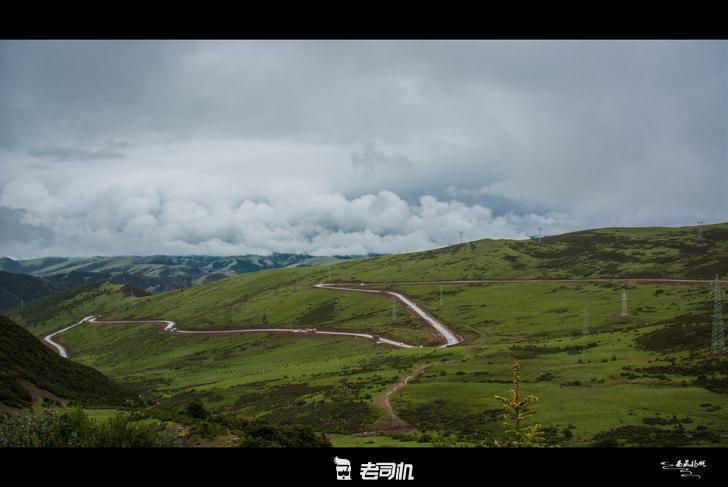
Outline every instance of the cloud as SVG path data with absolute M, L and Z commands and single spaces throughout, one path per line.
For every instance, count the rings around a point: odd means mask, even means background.
M 421 249 L 457 241 L 460 237 L 524 237 L 542 227 L 546 233 L 612 225 L 676 225 L 725 220 L 728 209 L 728 50 L 726 42 L 539 41 L 340 41 L 21 42 L 0 43 L 0 204 L 49 237 L 36 241 L 28 236 L 26 256 L 53 253 L 173 253 L 302 251 L 323 253 L 388 252 Z
M 413 170 L 414 165 L 409 159 L 400 154 L 389 155 L 377 149 L 373 142 L 368 142 L 365 146 L 362 151 L 358 152 L 355 151 L 351 153 L 351 158 L 354 169 L 359 169 L 370 172 L 377 170 L 405 171 L 409 171 Z
M 422 196 L 416 204 L 410 204 L 391 191 L 386 190 L 349 199 L 340 193 L 315 193 L 294 201 L 284 193 L 272 195 L 268 201 L 243 200 L 235 204 L 220 203 L 212 195 L 195 201 L 168 193 L 122 185 L 90 186 L 81 203 L 75 200 L 76 193 L 70 191 L 55 195 L 48 193 L 41 181 L 17 180 L 6 186 L 0 198 L 2 215 L 21 214 L 33 225 L 26 228 L 54 237 L 52 241 L 45 242 L 46 253 L 56 255 L 85 254 L 90 255 L 107 254 L 202 253 L 215 255 L 281 252 L 308 253 L 315 255 L 387 253 L 426 249 L 457 242 L 462 231 L 468 239 L 487 237 L 524 238 L 525 234 L 524 221 L 512 216 L 494 216 L 490 209 L 478 205 L 468 206 L 456 201 L 441 201 L 431 196 Z M 27 257 L 40 248 L 30 244 L 26 249 L 12 247 L 13 254 Z M 30 192 L 34 195 L 32 202 L 27 196 Z

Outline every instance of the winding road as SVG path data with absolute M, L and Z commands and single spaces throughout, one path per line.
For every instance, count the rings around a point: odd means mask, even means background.
M 438 348 L 448 347 L 462 343 L 463 338 L 404 295 L 393 291 L 366 288 L 367 285 L 407 285 L 430 284 L 485 284 L 518 283 L 627 283 L 682 285 L 711 284 L 712 280 L 644 278 L 598 278 L 590 279 L 490 279 L 468 280 L 449 280 L 357 282 L 328 284 L 322 283 L 313 286 L 319 289 L 358 292 L 392 296 L 410 309 L 437 333 L 444 342 Z M 235 329 L 184 330 L 177 327 L 175 321 L 163 320 L 98 320 L 96 315 L 86 317 L 74 324 L 45 336 L 43 340 L 63 357 L 68 358 L 67 350 L 52 339 L 54 337 L 84 323 L 101 324 L 140 324 L 157 323 L 164 326 L 163 332 L 184 335 L 201 335 L 205 336 L 226 335 L 237 335 L 247 333 L 272 333 L 305 334 L 358 337 L 368 339 L 380 344 L 384 344 L 399 348 L 415 348 L 415 346 L 374 334 L 336 331 L 319 330 L 315 328 L 300 329 L 288 328 L 257 328 Z M 727 285 L 728 281 L 722 280 L 720 285 Z

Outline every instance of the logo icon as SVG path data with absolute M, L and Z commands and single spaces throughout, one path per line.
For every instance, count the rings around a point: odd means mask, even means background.
M 337 457 L 335 457 L 334 460 L 336 466 L 337 480 L 351 480 L 351 464 L 349 460 Z

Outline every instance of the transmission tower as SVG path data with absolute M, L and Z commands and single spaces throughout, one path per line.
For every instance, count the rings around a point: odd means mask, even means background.
M 621 297 L 621 310 L 620 317 L 623 318 L 627 318 L 628 316 L 628 301 L 626 291 L 623 290 Z
M 587 306 L 585 306 L 583 312 L 584 319 L 583 324 L 582 335 L 586 336 L 590 334 L 589 325 L 589 317 L 588 310 Z
M 396 320 L 397 313 L 396 308 L 396 300 L 393 296 L 392 299 L 392 320 Z
M 464 243 L 464 236 L 463 238 L 464 233 L 461 231 L 459 232 L 460 236 L 460 242 L 461 244 Z
M 702 240 L 703 234 L 703 229 L 702 227 L 703 223 L 702 221 L 698 221 L 697 224 L 697 236 L 698 240 Z
M 711 348 L 711 352 L 716 353 L 723 353 L 725 350 L 724 327 L 722 316 L 721 294 L 720 281 L 718 274 L 716 274 L 714 282 L 713 281 L 714 287 L 713 291 L 714 297 L 714 304 L 712 330 Z
M 443 289 L 442 285 L 440 285 L 439 292 L 439 306 L 442 307 L 443 305 Z

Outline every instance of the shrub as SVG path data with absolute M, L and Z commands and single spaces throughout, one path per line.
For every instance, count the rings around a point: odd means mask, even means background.
M 323 435 L 318 435 L 312 428 L 300 425 L 288 426 L 275 426 L 270 424 L 260 423 L 252 423 L 243 430 L 243 438 L 238 446 L 255 448 L 268 447 L 284 447 L 299 448 L 304 447 L 308 448 L 315 447 L 331 447 L 332 445 L 328 439 Z
M 90 418 L 81 407 L 64 408 L 63 407 L 44 408 L 39 414 L 5 418 L 0 424 L 0 447 L 152 447 L 177 446 L 176 442 L 164 432 L 153 426 L 145 426 L 136 424 L 130 420 L 129 415 L 120 414 L 103 423 L 99 424 Z
M 188 403 L 185 409 L 186 415 L 192 418 L 201 419 L 205 419 L 208 417 L 208 413 L 206 409 L 202 403 L 198 401 L 193 401 Z

